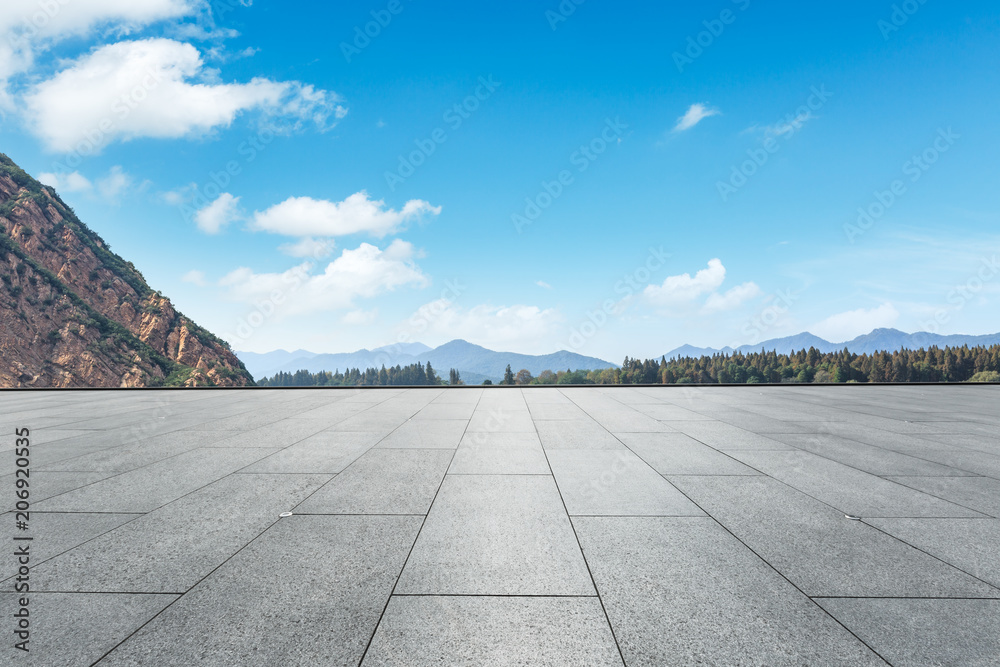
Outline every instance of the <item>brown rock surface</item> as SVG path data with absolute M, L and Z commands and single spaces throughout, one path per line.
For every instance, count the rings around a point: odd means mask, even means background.
M 252 377 L 225 343 L 175 310 L 169 299 L 149 288 L 139 270 L 108 249 L 102 239 L 82 223 L 52 189 L 38 183 L 0 153 L 0 387 L 133 387 L 156 386 L 252 386 Z

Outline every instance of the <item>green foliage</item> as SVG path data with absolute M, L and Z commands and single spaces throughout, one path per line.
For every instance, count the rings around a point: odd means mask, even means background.
M 515 378 L 510 365 L 508 364 L 504 372 L 504 376 L 500 384 L 503 385 L 515 385 Z
M 1000 382 L 1000 372 L 996 371 L 982 371 L 973 375 L 968 381 L 977 383 L 990 382 L 995 383 Z
M 443 385 L 442 381 L 428 364 L 415 363 L 404 367 L 398 365 L 388 369 L 383 366 L 381 369 L 370 368 L 364 371 L 357 369 L 348 369 L 345 373 L 323 371 L 313 374 L 306 370 L 299 370 L 294 373 L 280 372 L 270 378 L 265 378 L 257 382 L 257 386 L 293 386 L 297 387 L 308 386 L 398 386 L 405 385 L 414 386 Z

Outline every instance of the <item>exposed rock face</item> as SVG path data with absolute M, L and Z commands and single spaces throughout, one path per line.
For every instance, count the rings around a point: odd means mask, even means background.
M 168 299 L 150 288 L 136 268 L 108 249 L 102 239 L 83 224 L 52 189 L 38 183 L 0 153 L 0 375 L 0 387 L 68 387 L 245 386 L 254 384 L 251 376 L 226 343 L 177 312 Z

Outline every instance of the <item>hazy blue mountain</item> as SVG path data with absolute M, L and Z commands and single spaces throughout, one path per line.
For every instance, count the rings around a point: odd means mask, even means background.
M 727 347 L 721 349 L 696 347 L 691 345 L 685 344 L 664 355 L 668 361 L 674 358 L 683 358 L 687 357 L 696 358 L 704 356 L 711 356 L 716 353 L 723 352 L 729 354 L 733 353 L 733 348 Z
M 824 353 L 842 349 L 844 345 L 836 345 L 810 333 L 806 332 L 792 336 L 773 339 L 754 345 L 743 345 L 736 349 L 744 353 L 775 350 L 779 353 L 789 354 L 796 351 L 813 347 Z
M 349 368 L 362 369 L 430 362 L 440 376 L 446 378 L 451 367 L 457 369 L 465 383 L 478 384 L 488 378 L 496 382 L 502 378 L 505 367 L 509 364 L 514 372 L 526 367 L 534 376 L 544 370 L 602 369 L 617 366 L 609 362 L 565 351 L 544 355 L 529 355 L 495 351 L 460 340 L 455 340 L 433 349 L 421 343 L 411 343 L 385 346 L 372 350 L 365 349 L 350 353 L 322 354 L 307 352 L 299 356 L 282 350 L 265 354 L 237 352 L 237 356 L 241 359 L 256 379 L 272 376 L 279 371 L 293 372 L 303 369 L 313 373 L 324 371 L 344 371 Z
M 306 359 L 316 356 L 316 354 L 302 349 L 291 352 L 284 350 L 277 350 L 265 353 L 241 352 L 235 352 L 236 355 L 255 379 L 269 375 L 271 370 L 296 359 Z
M 985 346 L 1000 344 L 1000 333 L 976 336 L 968 335 L 944 335 L 922 332 L 911 334 L 896 330 L 882 328 L 858 337 L 846 344 L 851 351 L 857 353 L 869 353 L 882 350 L 892 351 L 903 348 L 912 349 L 925 348 L 935 346 L 940 347 Z
M 788 354 L 813 347 L 824 353 L 839 351 L 845 348 L 856 354 L 870 354 L 877 351 L 893 351 L 901 349 L 917 349 L 935 346 L 942 348 L 948 346 L 953 347 L 1000 344 L 1000 333 L 980 336 L 964 335 L 943 335 L 921 332 L 910 334 L 894 329 L 881 328 L 842 343 L 832 343 L 810 333 L 806 332 L 792 336 L 768 340 L 757 344 L 740 346 L 737 350 L 744 353 L 775 350 L 779 353 Z M 698 348 L 688 345 L 684 345 L 666 354 L 666 358 L 708 356 L 721 352 L 732 353 L 731 349 Z
M 618 367 L 612 363 L 566 351 L 561 351 L 546 355 L 528 355 L 509 352 L 498 352 L 460 340 L 454 340 L 424 354 L 417 355 L 418 360 L 431 362 L 432 366 L 442 374 L 446 374 L 449 368 L 456 368 L 462 373 L 476 373 L 487 377 L 496 382 L 502 378 L 505 368 L 509 364 L 515 373 L 521 369 L 526 369 L 534 375 L 546 370 L 556 371 L 569 369 L 576 370 L 582 369 L 591 370 Z

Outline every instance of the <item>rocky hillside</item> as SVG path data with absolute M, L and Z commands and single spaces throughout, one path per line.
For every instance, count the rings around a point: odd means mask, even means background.
M 253 379 L 226 343 L 176 311 L 170 301 L 148 286 L 140 272 L 130 263 L 110 251 L 103 239 L 84 225 L 51 188 L 39 184 L 5 155 L 0 154 L 0 373 L 0 387 L 139 387 L 162 386 L 252 386 Z

